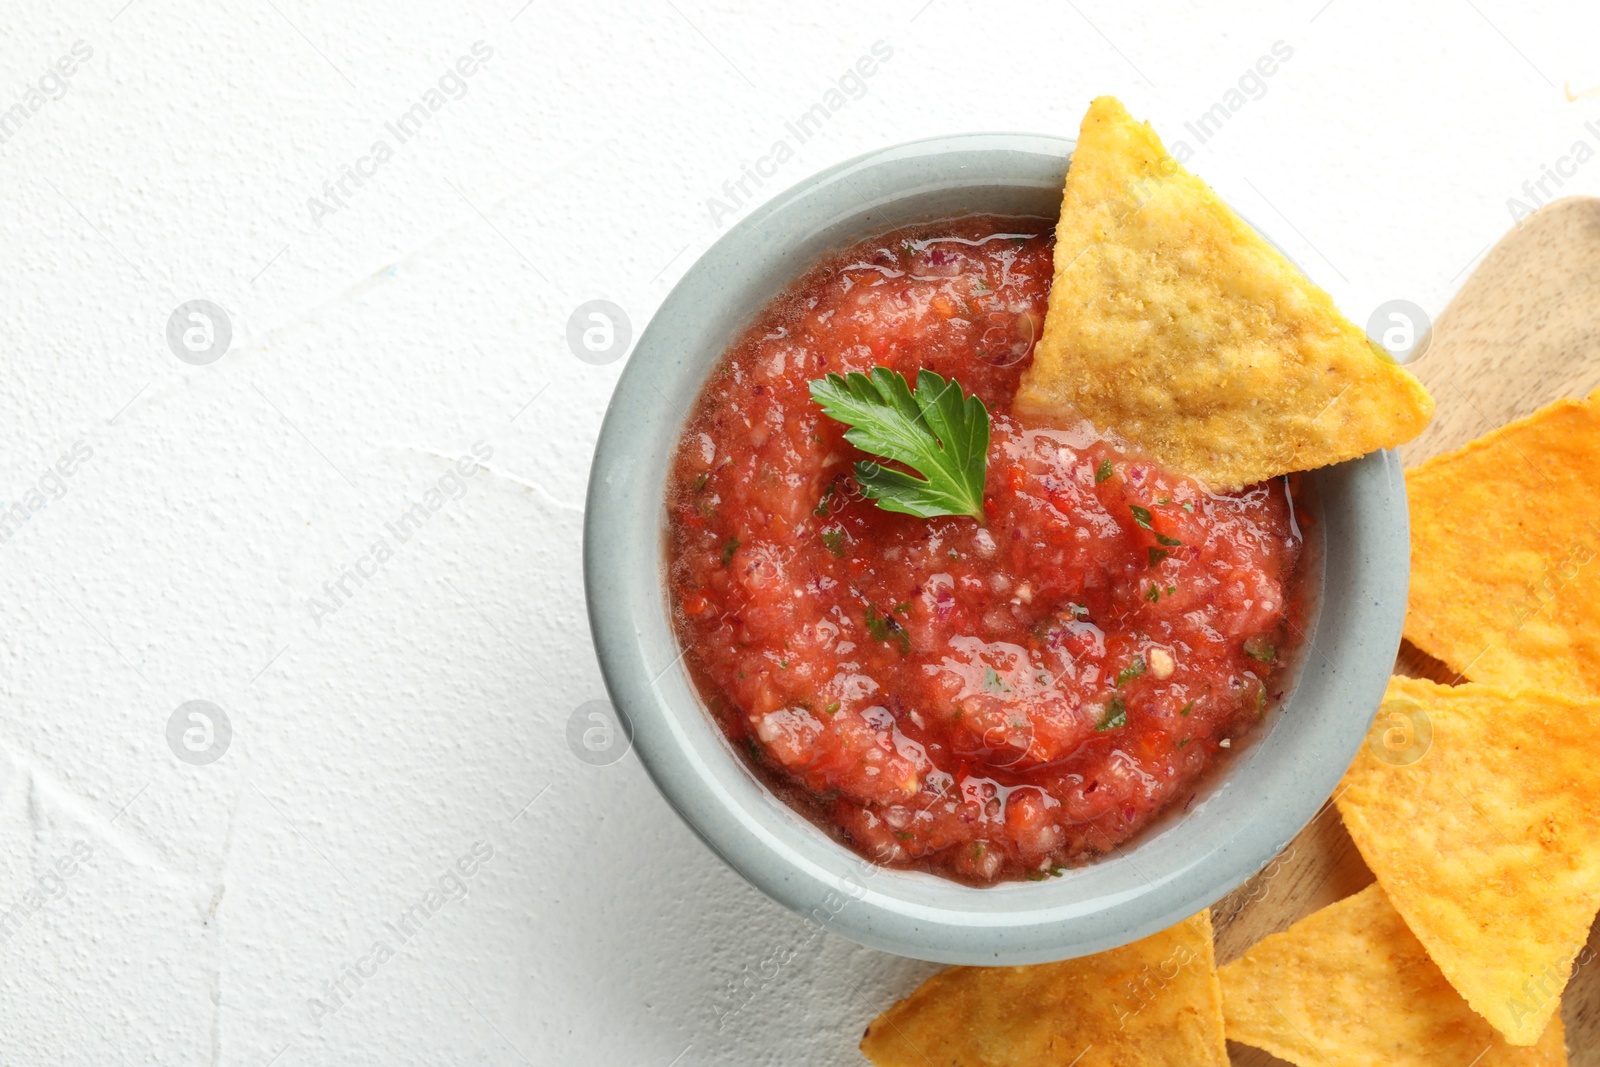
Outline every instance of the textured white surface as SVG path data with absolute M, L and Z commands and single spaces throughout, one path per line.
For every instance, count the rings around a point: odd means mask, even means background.
M 1506 201 L 1584 142 L 1562 192 L 1600 192 L 1600 94 L 1568 99 L 1600 83 L 1594 5 L 1472 0 L 1412 6 L 1368 0 L 1166 6 L 1158 17 L 1117 4 L 970 6 L 951 0 L 741 6 L 701 2 L 395 4 L 34 0 L 0 14 L 0 112 L 23 100 L 21 128 L 0 126 L 0 335 L 4 339 L 0 504 L 58 491 L 0 549 L 0 954 L 0 1062 L 23 1064 L 853 1064 L 863 1023 L 930 969 L 806 931 L 722 867 L 665 808 L 632 754 L 607 767 L 581 763 L 565 742 L 569 715 L 602 694 L 578 580 L 587 459 L 621 362 L 594 368 L 564 342 L 567 316 L 584 300 L 613 299 L 640 329 L 676 278 L 720 233 L 708 207 L 878 40 L 894 54 L 753 196 L 756 201 L 828 164 L 887 143 L 958 130 L 1073 131 L 1089 97 L 1108 91 L 1196 150 L 1190 165 L 1295 255 L 1358 321 L 1392 297 L 1437 311 L 1511 218 Z M 172 309 L 200 297 L 227 309 L 233 347 L 207 367 L 179 362 L 164 341 Z M 182 763 L 167 742 L 168 717 L 195 698 L 224 708 L 234 736 L 216 763 Z M 1279 40 L 1294 53 L 1206 144 L 1183 132 Z M 404 544 L 385 531 L 479 441 L 493 457 Z M 405 144 L 385 130 L 481 40 L 493 54 Z M 382 138 L 394 156 L 320 221 L 306 203 Z M 315 619 L 309 603 L 383 537 L 393 551 L 335 612 Z M 442 885 L 441 903 L 404 942 L 387 926 Z M 93 53 L 59 89 L 45 73 L 80 40 Z M 80 440 L 93 455 L 62 479 L 49 468 Z

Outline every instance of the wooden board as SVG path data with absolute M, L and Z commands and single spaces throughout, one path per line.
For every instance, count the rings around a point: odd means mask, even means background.
M 1526 218 L 1491 250 L 1434 324 L 1430 344 L 1411 365 L 1437 401 L 1437 415 L 1426 432 L 1400 452 L 1407 467 L 1451 449 L 1563 396 L 1583 396 L 1600 386 L 1600 198 L 1559 200 Z M 1272 864 L 1213 908 L 1219 965 L 1240 956 L 1251 944 L 1374 881 L 1330 803 Z M 1573 979 L 1562 1002 L 1572 1067 L 1600 1067 L 1600 967 L 1586 967 Z M 1397 672 L 1452 683 L 1456 674 L 1405 643 L 1396 663 Z M 1260 1050 L 1229 1042 L 1234 1067 L 1265 1067 L 1284 1063 Z M 1599 923 L 1590 935 L 1590 948 L 1600 950 Z

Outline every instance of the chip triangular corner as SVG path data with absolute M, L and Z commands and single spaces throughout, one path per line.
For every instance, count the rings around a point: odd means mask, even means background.
M 1515 1045 L 1533 1045 L 1553 1016 L 1600 905 L 1600 766 L 1592 757 L 1600 701 L 1526 689 L 1516 691 L 1476 684 L 1441 686 L 1423 679 L 1393 678 L 1375 729 L 1413 738 L 1413 746 L 1388 750 L 1374 742 L 1361 750 L 1335 799 L 1350 835 L 1390 899 L 1440 970 L 1471 1007 Z
M 1017 967 L 953 967 L 937 973 L 870 1024 L 861 1042 L 861 1050 L 876 1067 L 926 1067 L 929 1063 L 978 1067 L 1224 1067 L 1228 1062 L 1223 1033 L 1221 993 L 1215 970 L 1209 911 L 1129 945 L 1072 961 Z
M 1593 609 L 1600 595 L 1600 569 L 1592 565 L 1600 550 L 1600 526 L 1592 512 L 1600 487 L 1600 390 L 1582 399 L 1560 398 L 1455 450 L 1432 457 L 1405 472 L 1411 525 L 1411 575 L 1404 635 L 1414 645 L 1474 681 L 1510 688 L 1541 688 L 1600 697 L 1600 614 Z
M 1086 114 L 1066 179 L 1046 325 L 1017 394 L 1018 411 L 1059 425 L 1087 420 L 1157 459 L 1218 489 L 1231 489 L 1289 472 L 1319 468 L 1397 445 L 1417 435 L 1431 418 L 1434 403 L 1421 384 L 1337 311 L 1334 302 L 1167 152 L 1149 125 L 1134 121 L 1115 98 L 1100 97 Z
M 1228 1039 L 1262 1049 L 1298 1067 L 1426 1067 L 1446 1063 L 1487 1067 L 1566 1067 L 1563 1023 L 1557 1015 L 1529 1047 L 1512 1046 L 1473 1011 L 1443 976 L 1377 884 L 1303 918 L 1284 932 L 1268 936 L 1220 971 Z

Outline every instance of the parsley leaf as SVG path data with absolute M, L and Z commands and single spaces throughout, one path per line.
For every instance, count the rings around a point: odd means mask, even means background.
M 915 394 L 904 376 L 888 368 L 874 367 L 869 375 L 853 372 L 844 377 L 834 374 L 809 382 L 811 395 L 829 417 L 850 426 L 844 439 L 864 451 L 911 468 L 923 477 L 871 461 L 857 461 L 854 474 L 865 495 L 885 510 L 926 518 L 943 515 L 962 515 L 984 520 L 983 497 L 990 429 L 988 410 L 977 396 L 964 396 L 959 385 L 925 369 L 918 373 Z
M 1152 528 L 1152 514 L 1148 509 L 1138 505 L 1130 505 L 1130 510 L 1133 515 L 1136 522 L 1139 526 L 1147 530 Z
M 1259 662 L 1270 663 L 1274 660 L 1276 653 L 1274 646 L 1263 637 L 1258 636 L 1245 640 L 1243 648 L 1246 654 Z
M 1107 702 L 1104 709 L 1104 714 L 1100 722 L 1095 728 L 1097 732 L 1125 726 L 1127 722 L 1125 702 L 1121 694 L 1115 694 Z
M 827 517 L 830 513 L 829 506 L 832 499 L 835 494 L 835 487 L 831 483 L 826 489 L 817 506 L 813 511 L 813 515 L 820 517 Z
M 1102 483 L 1110 479 L 1113 475 L 1113 467 L 1110 459 L 1103 459 L 1098 466 L 1095 476 L 1096 485 Z
M 1135 657 L 1129 666 L 1120 671 L 1116 677 L 1115 684 L 1120 687 L 1128 681 L 1143 675 L 1146 670 L 1146 664 L 1142 655 Z
M 902 654 L 910 654 L 910 637 L 903 627 L 890 615 L 880 615 L 874 605 L 868 604 L 865 610 L 865 622 L 870 635 L 876 640 L 886 642 L 893 641 L 898 645 Z

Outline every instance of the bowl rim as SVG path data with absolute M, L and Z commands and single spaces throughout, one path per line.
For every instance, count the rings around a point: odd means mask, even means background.
M 1325 576 L 1300 678 L 1242 752 L 1207 773 L 1206 795 L 1168 826 L 1144 830 L 1130 845 L 1057 878 L 974 887 L 920 872 L 882 867 L 850 851 L 771 793 L 735 753 L 688 681 L 667 609 L 665 474 L 692 401 L 742 325 L 783 287 L 775 278 L 795 279 L 826 248 L 898 226 L 895 211 L 966 199 L 1058 197 L 1074 142 L 1039 134 L 975 133 L 926 138 L 868 152 L 805 178 L 730 228 L 685 272 L 642 332 L 619 378 L 596 444 L 585 507 L 583 569 L 591 632 L 606 688 L 643 764 L 666 800 L 703 841 L 749 883 L 818 926 L 874 948 L 944 963 L 1019 964 L 1069 958 L 1125 944 L 1177 922 L 1213 903 L 1263 868 L 1320 811 L 1368 733 L 1399 646 L 1409 568 L 1408 516 L 1399 458 L 1392 449 L 1311 473 L 1320 500 L 1340 504 L 1325 520 L 1327 564 L 1341 567 L 1336 589 Z M 1316 640 L 1331 623 L 1338 639 L 1321 648 Z M 1290 721 L 1294 743 L 1272 745 Z M 944 215 L 1007 213 L 980 208 Z M 1257 785 L 1260 796 L 1243 796 L 1243 784 Z

